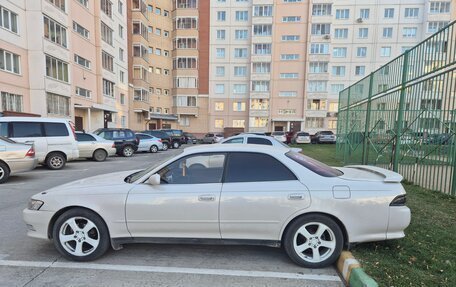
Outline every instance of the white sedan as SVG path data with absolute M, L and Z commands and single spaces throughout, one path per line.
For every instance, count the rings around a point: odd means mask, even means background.
M 210 146 L 199 146 L 187 148 L 180 154 L 163 163 L 144 170 L 108 174 L 75 181 L 34 195 L 23 213 L 29 236 L 53 240 L 55 248 L 66 258 L 79 261 L 93 260 L 101 256 L 111 247 L 116 250 L 129 243 L 193 243 L 265 245 L 277 247 L 282 246 L 292 260 L 302 266 L 316 268 L 327 266 L 335 262 L 344 247 L 356 242 L 380 241 L 405 237 L 404 230 L 410 223 L 410 210 L 405 204 L 405 191 L 401 184 L 402 176 L 385 169 L 367 166 L 349 166 L 342 168 L 333 168 L 289 149 L 260 145 L 217 144 Z
M 243 133 L 238 135 L 229 137 L 219 142 L 222 144 L 248 144 L 267 145 L 276 147 L 281 148 L 291 149 L 291 150 L 296 152 L 300 152 L 303 150 L 300 148 L 291 148 L 283 142 L 276 139 L 276 138 L 268 136 L 248 133 Z

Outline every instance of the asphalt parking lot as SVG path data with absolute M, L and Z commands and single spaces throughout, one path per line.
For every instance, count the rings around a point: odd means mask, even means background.
M 34 171 L 11 177 L 8 183 L 0 185 L 0 217 L 4 223 L 0 225 L 0 286 L 344 286 L 334 268 L 316 269 L 305 269 L 293 264 L 283 251 L 277 248 L 244 246 L 176 245 L 154 245 L 132 244 L 119 251 L 112 251 L 98 260 L 88 263 L 75 263 L 62 258 L 54 248 L 51 242 L 26 237 L 26 227 L 22 220 L 22 211 L 26 206 L 28 200 L 32 195 L 52 187 L 82 178 L 112 172 L 144 168 L 181 152 L 183 148 L 155 154 L 143 153 L 130 158 L 112 157 L 105 162 L 81 161 L 71 162 L 61 171 L 52 171 L 40 166 Z

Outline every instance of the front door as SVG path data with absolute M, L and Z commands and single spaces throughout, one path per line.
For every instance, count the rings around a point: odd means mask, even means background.
M 219 204 L 225 154 L 205 153 L 203 154 L 196 154 L 179 159 L 165 167 L 158 172 L 161 178 L 161 184 L 153 186 L 147 183 L 139 184 L 130 191 L 126 205 L 126 213 L 128 228 L 133 237 L 195 238 L 220 239 L 219 222 Z
M 78 131 L 83 131 L 83 118 L 81 117 L 76 116 L 75 119 L 75 130 Z

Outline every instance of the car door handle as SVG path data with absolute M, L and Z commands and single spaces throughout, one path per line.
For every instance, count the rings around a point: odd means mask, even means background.
M 288 197 L 289 200 L 302 200 L 304 199 L 304 195 L 302 194 L 289 194 Z
M 215 196 L 213 195 L 200 195 L 198 198 L 199 201 L 215 201 Z

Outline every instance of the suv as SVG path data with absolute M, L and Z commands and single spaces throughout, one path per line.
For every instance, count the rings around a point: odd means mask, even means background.
M 139 138 L 137 138 L 134 132 L 129 129 L 115 128 L 100 128 L 93 133 L 105 139 L 114 141 L 115 148 L 117 154 L 125 157 L 131 157 L 138 148 L 139 142 Z
M 332 131 L 322 131 L 318 132 L 314 135 L 313 140 L 317 143 L 336 143 L 336 137 Z
M 171 137 L 172 148 L 179 148 L 181 144 L 185 144 L 186 142 L 185 137 L 182 130 L 172 129 L 162 129 L 161 131 L 165 132 L 167 134 Z
M 79 152 L 73 125 L 68 119 L 58 119 L 35 117 L 0 117 L 0 136 L 7 137 L 19 143 L 31 144 L 33 143 L 38 163 L 46 165 L 49 169 L 56 170 L 62 169 L 65 165 L 67 161 L 75 160 L 79 158 Z
M 163 151 L 166 151 L 171 145 L 171 137 L 166 133 L 162 131 L 156 130 L 147 130 L 140 132 L 146 134 L 159 138 L 160 138 L 163 144 Z

